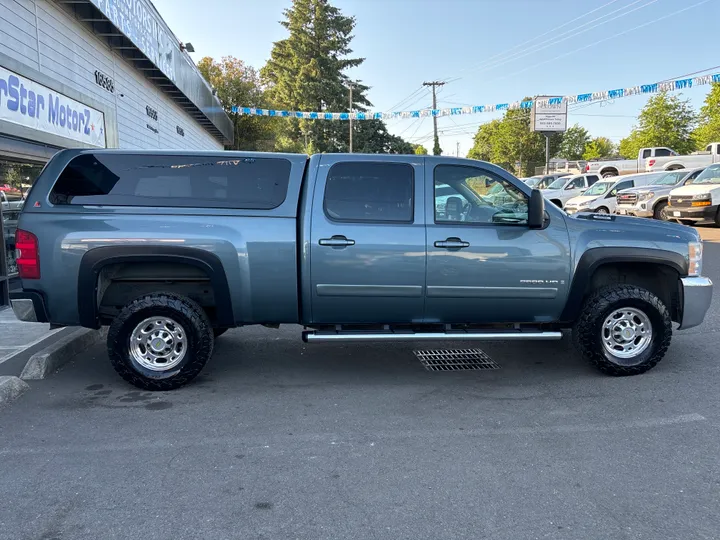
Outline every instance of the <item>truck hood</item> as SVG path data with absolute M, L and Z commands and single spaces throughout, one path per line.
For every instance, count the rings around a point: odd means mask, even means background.
M 708 193 L 720 190 L 720 184 L 691 184 L 676 188 L 671 191 L 671 196 L 677 196 L 686 195 L 690 196 L 704 193 Z
M 589 228 L 596 227 L 607 227 L 610 222 L 614 229 L 618 229 L 629 234 L 637 233 L 644 234 L 660 235 L 664 239 L 668 236 L 674 238 L 679 238 L 687 242 L 699 241 L 699 233 L 691 227 L 667 221 L 647 219 L 640 219 L 635 217 L 615 215 L 604 216 L 608 221 L 597 219 L 585 219 L 582 214 L 575 214 L 567 218 L 583 223 Z M 583 214 L 586 216 L 590 214 Z
M 658 193 L 669 192 L 676 188 L 672 185 L 647 185 L 649 186 L 644 186 L 625 189 L 620 191 L 619 194 L 628 193 L 644 193 L 651 192 Z

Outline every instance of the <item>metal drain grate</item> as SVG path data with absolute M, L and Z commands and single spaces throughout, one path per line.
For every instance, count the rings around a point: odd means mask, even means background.
M 479 349 L 466 349 L 442 350 L 415 350 L 414 353 L 423 365 L 427 371 L 479 370 L 484 369 L 499 369 L 501 366 L 494 362 L 486 353 Z

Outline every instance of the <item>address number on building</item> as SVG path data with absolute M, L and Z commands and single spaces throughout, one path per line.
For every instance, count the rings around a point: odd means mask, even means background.
M 96 83 L 103 88 L 111 93 L 114 93 L 114 80 L 105 74 L 98 70 L 95 70 L 95 79 Z

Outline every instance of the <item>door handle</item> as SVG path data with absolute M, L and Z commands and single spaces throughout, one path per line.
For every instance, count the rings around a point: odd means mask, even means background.
M 336 247 L 345 247 L 355 245 L 355 241 L 351 239 L 347 239 L 344 235 L 334 235 L 333 237 L 319 240 L 319 245 L 323 246 Z
M 454 249 L 460 249 L 469 247 L 470 243 L 462 240 L 456 237 L 450 237 L 443 241 L 438 241 L 434 242 L 434 246 L 439 248 Z

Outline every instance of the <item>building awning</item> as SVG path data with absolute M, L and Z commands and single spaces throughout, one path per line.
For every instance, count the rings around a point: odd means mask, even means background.
M 230 144 L 233 140 L 233 125 L 208 82 L 204 79 L 188 54 L 181 49 L 180 42 L 165 23 L 149 0 L 56 0 L 64 8 L 102 40 L 140 71 L 166 95 L 183 109 L 221 143 Z

